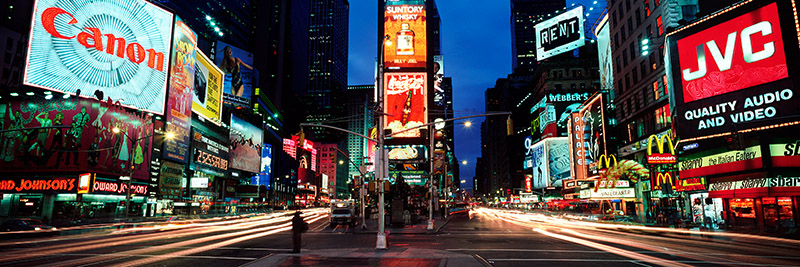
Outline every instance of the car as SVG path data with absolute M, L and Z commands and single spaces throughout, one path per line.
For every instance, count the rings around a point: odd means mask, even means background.
M 352 209 L 348 208 L 335 208 L 331 211 L 330 222 L 331 226 L 342 224 L 346 224 L 351 226 L 355 224 L 356 220 L 355 215 Z
M 6 232 L 29 231 L 39 231 L 44 232 L 57 233 L 57 228 L 55 227 L 46 225 L 39 220 L 35 219 L 10 219 L 0 225 L 0 232 Z

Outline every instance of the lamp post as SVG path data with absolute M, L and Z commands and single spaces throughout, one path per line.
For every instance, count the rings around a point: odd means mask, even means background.
M 386 241 L 385 232 L 384 195 L 384 187 L 383 182 L 385 181 L 384 164 L 385 159 L 384 154 L 384 142 L 385 138 L 384 127 L 385 116 L 384 111 L 384 107 L 385 103 L 384 98 L 384 80 L 384 52 L 386 45 L 391 46 L 390 36 L 386 34 L 382 40 L 382 44 L 380 50 L 380 54 L 377 80 L 378 84 L 378 95 L 377 99 L 378 105 L 378 109 L 376 113 L 378 116 L 378 126 L 377 124 L 378 134 L 376 156 L 377 165 L 376 174 L 379 195 L 378 212 L 378 229 L 376 245 L 376 249 L 388 249 Z
M 126 194 L 125 205 L 125 220 L 128 221 L 129 219 L 129 211 L 131 195 L 132 177 L 134 173 L 135 169 L 133 164 L 129 164 L 129 174 L 127 182 Z M 131 143 L 131 148 L 133 149 L 138 141 L 147 138 L 154 136 L 155 135 L 149 135 L 134 139 L 125 132 L 117 127 L 112 128 L 112 132 L 116 134 L 122 133 Z M 156 133 L 165 135 L 167 139 L 172 139 L 175 135 L 172 133 Z M 129 159 L 129 163 L 133 163 L 135 156 L 131 155 Z

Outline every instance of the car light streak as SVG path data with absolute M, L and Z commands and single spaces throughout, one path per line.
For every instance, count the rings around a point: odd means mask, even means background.
M 292 217 L 282 216 L 289 213 L 283 213 L 257 219 L 249 218 L 241 219 L 225 222 L 193 223 L 174 226 L 181 230 L 170 232 L 155 232 L 133 237 L 129 236 L 124 236 L 104 239 L 57 245 L 37 247 L 35 248 L 16 251 L 4 255 L 0 262 L 7 262 L 35 257 L 67 253 L 84 250 L 98 249 L 110 246 L 117 246 L 136 243 L 160 240 L 167 238 L 177 238 L 194 235 L 201 235 L 241 228 L 228 226 L 231 224 L 241 223 L 253 227 L 289 221 Z M 319 210 L 315 212 L 309 214 L 320 214 Z M 46 253 L 41 253 L 41 251 L 46 251 Z
M 190 240 L 163 245 L 132 250 L 121 253 L 115 253 L 63 262 L 56 266 L 73 266 L 112 260 L 133 255 L 150 254 L 160 251 L 199 244 L 217 240 L 233 238 L 229 240 L 193 249 L 184 250 L 166 254 L 163 257 L 143 259 L 148 260 L 158 261 L 166 259 L 171 255 L 175 257 L 185 255 L 196 253 L 227 245 L 232 241 L 239 242 L 276 233 L 285 230 L 291 229 L 291 222 L 287 222 L 281 224 L 267 227 L 209 236 Z M 315 213 L 307 217 L 311 221 L 315 221 L 325 216 L 324 214 Z M 134 266 L 145 264 L 135 261 L 130 264 L 126 263 L 122 266 Z M 246 235 L 246 236 L 235 238 L 232 237 Z M 292 219 L 289 217 L 287 221 Z
M 548 232 L 547 230 L 537 229 L 533 230 L 547 236 L 571 242 L 605 251 L 621 256 L 637 260 L 662 266 L 692 266 L 690 265 L 684 264 L 669 260 L 662 259 L 643 254 L 625 250 L 582 239 Z

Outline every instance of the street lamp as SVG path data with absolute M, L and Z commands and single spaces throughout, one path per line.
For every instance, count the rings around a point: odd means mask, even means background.
M 383 183 L 385 179 L 384 166 L 385 162 L 384 153 L 384 139 L 385 141 L 384 124 L 385 117 L 384 110 L 384 84 L 384 51 L 386 46 L 391 46 L 390 36 L 388 34 L 383 37 L 380 53 L 377 82 L 378 84 L 378 109 L 376 113 L 378 116 L 378 124 L 377 128 L 378 132 L 377 147 L 376 154 L 376 161 L 378 162 L 376 171 L 379 189 L 378 218 L 378 228 L 376 245 L 376 249 L 388 249 L 385 234 L 384 187 Z
M 129 212 L 131 193 L 131 186 L 132 178 L 135 169 L 132 163 L 134 162 L 134 156 L 130 156 L 129 159 L 130 164 L 129 176 L 127 180 L 126 196 L 125 203 L 125 220 L 128 221 L 129 217 Z M 134 139 L 125 132 L 117 127 L 112 128 L 112 133 L 117 134 L 122 133 L 131 143 L 131 148 L 133 149 L 138 141 L 147 138 L 151 137 L 154 135 L 149 135 Z M 174 134 L 170 132 L 168 133 L 154 133 L 165 135 L 167 139 L 172 139 L 174 136 Z

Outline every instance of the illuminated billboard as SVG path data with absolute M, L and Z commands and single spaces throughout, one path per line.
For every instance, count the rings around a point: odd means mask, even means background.
M 539 189 L 550 186 L 549 171 L 546 152 L 545 143 L 543 140 L 532 145 L 531 149 L 532 169 L 532 188 Z
M 230 137 L 230 143 L 231 145 L 229 158 L 231 163 L 230 167 L 236 169 L 254 173 L 258 173 L 261 166 L 261 151 L 263 131 L 258 127 L 240 118 L 235 115 L 231 114 Z
M 556 138 L 551 138 L 545 139 L 546 147 L 546 156 L 549 166 L 549 172 L 550 186 L 559 187 L 563 187 L 563 181 L 571 179 L 570 163 L 571 163 L 569 143 L 567 137 L 560 137 Z
M 580 47 L 585 44 L 584 35 L 584 6 L 577 6 L 577 7 L 535 25 L 536 53 L 536 60 L 542 60 Z
M 171 55 L 170 73 L 168 97 L 168 104 L 166 118 L 167 119 L 166 130 L 174 134 L 174 138 L 164 139 L 164 157 L 173 160 L 183 163 L 188 163 L 191 122 L 192 93 L 194 86 L 194 81 L 196 65 L 196 54 L 197 36 L 181 19 L 176 17 L 173 38 L 173 47 Z
M 251 179 L 251 184 L 260 185 L 265 185 L 268 191 L 271 187 L 271 177 L 272 157 L 273 159 L 272 150 L 272 144 L 263 144 L 261 152 L 261 166 L 258 174 Z
M 609 18 L 607 13 L 601 20 L 600 24 L 596 30 L 597 41 L 600 79 L 601 90 L 613 90 L 613 73 L 611 45 Z
M 669 64 L 668 71 L 674 86 L 672 102 L 675 111 L 677 134 L 682 139 L 692 138 L 749 129 L 792 121 L 800 112 L 800 108 L 794 96 L 797 75 L 791 75 L 795 67 L 787 62 L 787 58 L 798 58 L 798 39 L 789 37 L 800 32 L 794 22 L 795 13 L 788 1 L 755 1 L 736 8 L 715 14 L 698 23 L 671 33 L 667 38 Z
M 396 1 L 395 3 L 391 2 L 386 3 L 384 15 L 384 34 L 389 36 L 392 43 L 384 46 L 384 66 L 387 68 L 426 68 L 427 50 L 426 13 L 424 1 Z
M 217 40 L 217 51 L 215 59 L 217 65 L 225 75 L 223 82 L 223 104 L 235 107 L 249 107 L 253 90 L 257 85 L 258 74 L 257 70 L 252 67 L 254 55 L 252 53 Z
M 391 130 L 392 137 L 420 137 L 420 129 L 404 131 L 428 123 L 427 96 L 427 73 L 384 73 L 384 93 L 385 97 L 384 112 L 389 115 L 386 115 L 384 128 Z
M 149 180 L 150 153 L 153 149 L 153 118 L 146 114 L 141 115 L 128 111 L 121 106 L 106 101 L 100 102 L 94 99 L 74 98 L 66 99 L 62 98 L 14 101 L 0 104 L 0 130 L 5 130 L 1 144 L 0 155 L 0 173 L 15 172 L 45 173 L 52 172 L 87 172 L 110 175 L 130 176 L 132 169 L 134 179 Z M 38 127 L 61 127 L 46 129 L 35 129 Z M 114 133 L 113 128 L 118 128 L 119 133 Z
M 445 102 L 445 93 L 443 85 L 444 75 L 444 63 L 442 55 L 434 55 L 434 64 L 433 68 L 434 78 L 434 101 L 435 105 L 440 106 L 444 106 Z
M 113 100 L 124 100 L 123 105 L 159 114 L 164 114 L 169 54 L 172 36 L 173 14 L 143 0 L 106 0 L 88 1 L 66 0 L 37 0 L 34 6 L 23 84 L 74 95 L 80 89 L 83 96 L 93 96 L 97 89 Z
M 212 63 L 202 51 L 197 50 L 197 60 L 194 83 L 194 91 L 192 107 L 192 111 L 214 123 L 219 125 L 222 102 L 222 79 L 223 75 L 221 70 Z

